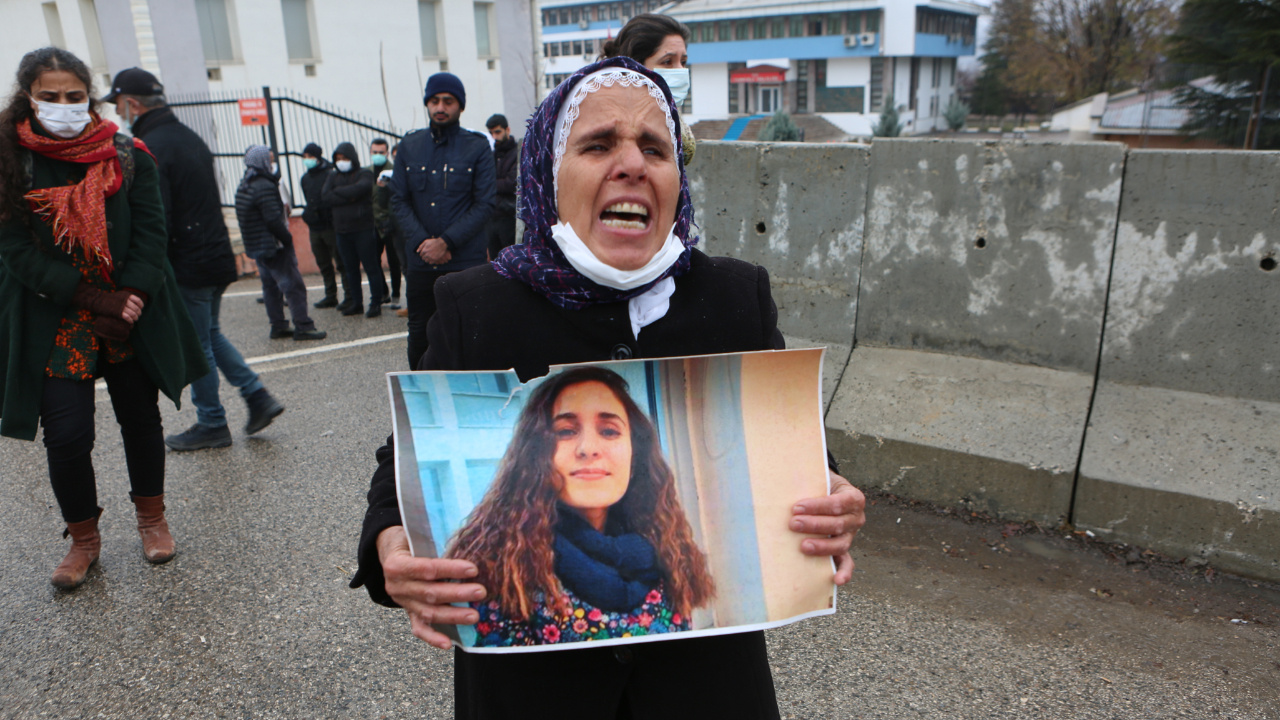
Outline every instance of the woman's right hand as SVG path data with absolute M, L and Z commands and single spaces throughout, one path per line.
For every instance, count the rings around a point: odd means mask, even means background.
M 449 638 L 432 627 L 432 623 L 451 624 L 475 624 L 479 618 L 475 609 L 452 606 L 454 602 L 467 603 L 482 600 L 486 594 L 485 588 L 477 583 L 459 583 L 450 581 L 474 578 L 478 572 L 476 566 L 470 561 L 451 559 L 417 558 L 411 555 L 406 534 L 402 526 L 391 526 L 382 531 L 377 537 L 377 548 L 385 579 L 385 588 L 389 596 L 406 611 L 410 618 L 413 635 L 438 648 L 449 649 L 453 643 Z
M 135 323 L 138 319 L 144 306 L 143 301 L 136 295 L 129 292 L 121 312 L 121 319 L 131 324 Z

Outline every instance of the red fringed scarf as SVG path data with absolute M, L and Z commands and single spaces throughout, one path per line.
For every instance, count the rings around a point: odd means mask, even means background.
M 84 180 L 76 184 L 32 190 L 24 196 L 33 211 L 48 223 L 52 230 L 56 246 L 70 254 L 79 249 L 90 263 L 98 267 L 104 277 L 109 277 L 113 266 L 109 248 L 105 216 L 105 199 L 119 191 L 123 177 L 114 139 L 118 127 L 113 123 L 99 118 L 83 136 L 66 140 L 47 137 L 34 133 L 27 119 L 17 125 L 20 145 L 51 159 L 89 164 Z

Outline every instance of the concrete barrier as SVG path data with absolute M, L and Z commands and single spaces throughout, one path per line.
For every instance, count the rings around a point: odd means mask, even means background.
M 691 189 L 705 252 L 740 257 L 768 268 L 774 296 L 779 308 L 779 325 L 791 347 L 827 346 L 828 352 L 824 364 L 824 399 L 829 403 L 852 348 L 861 258 L 869 148 L 845 143 L 827 145 L 699 142 L 696 160 L 690 166 Z
M 1280 302 L 1280 234 L 1273 230 L 1280 212 L 1280 153 L 1132 151 L 1117 144 L 1043 144 L 877 139 L 872 147 L 702 142 L 690 174 L 706 251 L 755 261 L 770 270 L 782 328 L 791 344 L 830 346 L 824 382 L 829 446 L 853 482 L 949 506 L 972 508 L 1007 518 L 1054 523 L 1066 520 L 1114 539 L 1218 564 L 1222 568 L 1280 581 L 1280 334 L 1273 329 Z
M 1081 464 L 1075 516 L 1076 524 L 1120 541 L 1151 546 L 1244 573 L 1280 578 L 1280 337 L 1275 324 L 1280 305 L 1280 233 L 1275 229 L 1280 205 L 1280 153 L 1132 151 L 1126 173 L 1099 381 Z
M 831 447 L 855 482 L 950 506 L 963 506 L 1001 516 L 1055 523 L 1069 515 L 1074 472 L 1085 427 L 1097 355 L 1124 162 L 1124 147 L 1116 144 L 1011 144 L 958 141 L 875 141 L 868 192 L 867 231 L 854 350 L 827 418 Z

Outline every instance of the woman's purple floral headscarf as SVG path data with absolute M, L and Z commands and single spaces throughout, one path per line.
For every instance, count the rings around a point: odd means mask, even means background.
M 519 215 L 525 226 L 522 243 L 505 248 L 492 263 L 500 275 L 526 283 L 557 305 L 569 309 L 579 309 L 594 304 L 624 301 L 642 294 L 666 277 L 677 277 L 687 272 L 696 238 L 692 238 L 693 211 L 688 182 L 683 163 L 683 149 L 680 133 L 676 133 L 676 159 L 680 173 L 680 189 L 674 231 L 686 248 L 667 271 L 650 283 L 625 291 L 600 285 L 579 273 L 568 261 L 552 238 L 552 227 L 559 221 L 555 194 L 554 157 L 557 123 L 561 108 L 584 78 L 604 68 L 619 67 L 639 73 L 651 80 L 662 90 L 673 119 L 679 116 L 668 87 L 660 76 L 629 58 L 617 57 L 599 61 L 582 68 L 552 91 L 529 120 L 521 152 Z

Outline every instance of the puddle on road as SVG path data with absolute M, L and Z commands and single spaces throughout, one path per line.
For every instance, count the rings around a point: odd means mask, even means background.
M 1056 531 L 1040 532 L 1017 525 L 960 517 L 885 497 L 871 497 L 867 524 L 854 547 L 859 570 L 853 591 L 870 599 L 913 603 L 945 617 L 963 618 L 1024 641 L 1102 658 L 1130 672 L 1150 674 L 1165 679 L 1200 683 L 1215 675 L 1231 692 L 1276 699 L 1280 691 L 1280 586 L 1192 568 L 1138 549 L 1090 543 Z

